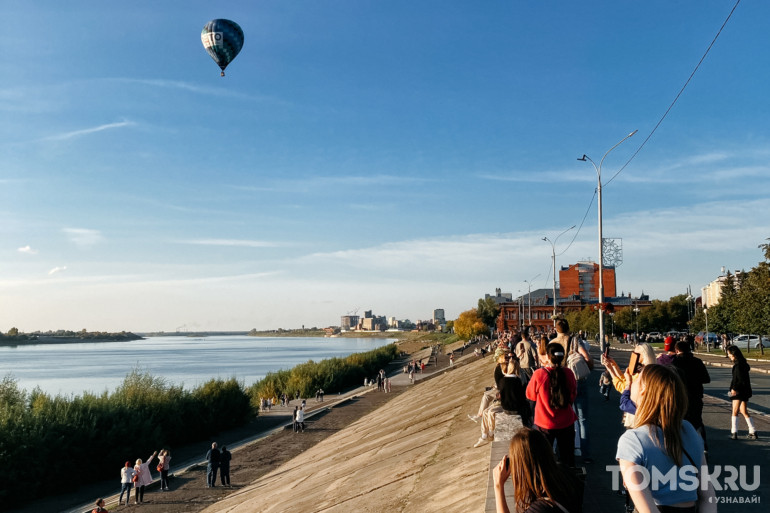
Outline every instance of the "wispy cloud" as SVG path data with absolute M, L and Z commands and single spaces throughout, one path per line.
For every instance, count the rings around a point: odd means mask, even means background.
M 80 247 L 89 247 L 101 242 L 103 238 L 100 231 L 91 229 L 75 228 L 64 228 L 62 231 L 69 237 L 70 241 Z
M 59 266 L 52 268 L 48 273 L 48 275 L 53 275 L 64 271 L 68 268 L 65 266 Z
M 114 78 L 106 80 L 124 83 L 131 83 L 153 87 L 168 89 L 174 89 L 209 96 L 217 96 L 267 102 L 278 104 L 290 105 L 290 103 L 277 98 L 265 95 L 245 94 L 241 92 L 232 90 L 231 88 L 204 87 L 197 84 L 187 82 L 161 79 L 143 79 L 121 78 Z
M 595 173 L 579 173 L 574 170 L 567 170 L 563 171 L 522 172 L 517 171 L 508 173 L 478 173 L 476 176 L 481 179 L 493 181 L 512 182 L 539 183 L 558 183 L 569 182 L 592 183 L 596 181 L 596 177 Z
M 358 189 L 369 187 L 399 187 L 436 181 L 430 178 L 414 176 L 404 176 L 389 174 L 362 175 L 352 174 L 351 175 L 329 176 L 305 176 L 294 178 L 272 180 L 268 183 L 257 185 L 230 185 L 231 188 L 248 192 L 290 192 L 294 194 L 301 192 L 310 192 L 316 194 L 319 190 L 331 188 L 338 190 L 345 188 Z
M 41 140 L 49 141 L 58 141 L 67 140 L 98 132 L 131 126 L 135 126 L 135 123 L 130 121 L 122 121 L 120 122 L 112 123 L 101 125 L 94 127 L 67 132 L 46 137 Z
M 176 240 L 175 243 L 184 244 L 210 246 L 223 246 L 238 247 L 261 248 L 284 247 L 288 245 L 285 243 L 270 241 L 254 240 L 232 239 L 192 239 L 188 240 Z
M 32 247 L 28 245 L 23 247 L 18 248 L 18 252 L 26 254 L 30 254 L 33 255 L 38 253 L 38 250 L 32 248 Z

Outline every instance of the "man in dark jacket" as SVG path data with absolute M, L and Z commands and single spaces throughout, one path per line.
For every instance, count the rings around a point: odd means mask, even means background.
M 220 463 L 220 452 L 215 441 L 206 455 L 207 465 L 207 487 L 214 487 L 216 482 L 216 478 Z
M 230 487 L 230 469 L 231 453 L 228 451 L 226 446 L 223 446 L 221 451 L 220 458 L 220 472 L 221 484 L 224 486 Z
M 687 391 L 688 401 L 688 408 L 686 413 L 684 419 L 690 422 L 703 438 L 705 444 L 706 438 L 705 428 L 702 418 L 704 384 L 710 383 L 710 376 L 703 361 L 695 357 L 691 351 L 690 344 L 686 341 L 681 341 L 676 343 L 675 347 L 676 355 L 673 360 L 672 365 L 678 372 L 684 383 Z

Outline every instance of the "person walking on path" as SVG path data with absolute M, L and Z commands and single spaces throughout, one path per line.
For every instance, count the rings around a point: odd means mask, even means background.
M 749 374 L 750 367 L 740 349 L 733 345 L 728 347 L 728 356 L 734 364 L 732 370 L 732 379 L 730 385 L 729 395 L 732 400 L 731 433 L 731 439 L 737 440 L 738 436 L 738 413 L 742 414 L 747 424 L 749 432 L 748 439 L 757 440 L 757 436 L 753 420 L 750 415 L 747 408 L 748 400 L 752 395 L 752 391 Z
M 124 493 L 126 493 L 126 505 L 129 503 L 131 491 L 131 487 L 133 483 L 132 479 L 134 475 L 134 470 L 131 466 L 130 461 L 126 461 L 124 466 L 121 470 L 121 492 L 119 498 L 119 505 L 121 505 Z
M 219 468 L 220 460 L 220 452 L 216 442 L 213 442 L 210 450 L 206 453 L 207 467 L 207 487 L 215 487 L 217 472 Z
M 703 438 L 706 445 L 706 434 L 704 423 L 702 419 L 704 384 L 710 383 L 711 379 L 707 369 L 703 361 L 695 357 L 691 351 L 689 341 L 680 341 L 675 344 L 676 355 L 671 364 L 679 373 L 686 387 L 688 400 L 688 405 L 684 419 L 691 423 Z M 704 448 L 708 452 L 708 446 Z
M 520 371 L 519 375 L 524 386 L 526 386 L 535 370 L 540 367 L 538 355 L 537 347 L 530 337 L 530 327 L 528 326 L 522 330 L 522 339 L 515 345 L 514 352 L 520 361 Z
M 576 435 L 576 443 L 579 443 L 581 455 L 585 463 L 593 463 L 590 450 L 590 439 L 588 429 L 589 406 L 588 387 L 587 381 L 594 366 L 593 359 L 588 352 L 590 346 L 579 334 L 572 337 L 570 347 L 570 356 L 567 357 L 568 365 L 572 358 L 584 361 L 589 371 L 589 374 L 578 378 L 579 374 L 576 375 L 577 381 L 577 394 L 574 401 L 574 407 L 578 420 L 578 429 Z M 576 352 L 576 356 L 571 355 Z
M 577 393 L 577 385 L 573 372 L 561 366 L 564 359 L 565 351 L 560 343 L 550 343 L 547 347 L 547 365 L 535 371 L 526 389 L 526 399 L 536 401 L 534 420 L 535 427 L 544 434 L 551 444 L 556 441 L 559 451 L 560 461 L 570 467 L 574 467 L 575 432 L 574 423 L 577 417 L 572 407 Z
M 159 460 L 158 469 L 160 471 L 161 481 L 161 491 L 169 491 L 168 480 L 168 476 L 170 465 L 171 456 L 169 451 L 165 449 L 161 449 L 158 456 Z
M 298 429 L 298 425 L 297 418 L 299 407 L 297 406 L 296 405 L 292 415 L 292 420 L 293 432 L 297 433 Z
M 222 486 L 230 487 L 230 462 L 232 458 L 231 453 L 228 451 L 226 446 L 222 446 L 220 457 L 220 477 Z
M 134 468 L 134 478 L 135 496 L 135 504 L 143 503 L 143 499 L 146 486 L 152 483 L 152 478 L 150 468 L 149 469 L 150 464 L 157 454 L 156 450 L 144 463 L 141 459 L 137 459 Z
M 624 482 L 638 512 L 647 513 L 662 511 L 674 511 L 684 513 L 709 513 L 717 511 L 716 498 L 711 478 L 704 478 L 700 469 L 707 469 L 703 441 L 690 423 L 684 420 L 685 409 L 681 406 L 687 402 L 687 392 L 681 379 L 673 368 L 657 364 L 651 364 L 644 367 L 639 377 L 631 384 L 631 399 L 637 406 L 634 427 L 623 433 L 618 442 L 616 456 Z M 655 475 L 665 475 L 668 480 L 666 486 L 656 486 Z
M 304 407 L 300 407 L 296 412 L 296 419 L 297 431 L 305 432 L 304 431 L 304 418 L 305 414 Z

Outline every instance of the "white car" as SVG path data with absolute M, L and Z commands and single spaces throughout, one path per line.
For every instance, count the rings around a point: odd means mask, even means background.
M 753 349 L 759 349 L 760 339 L 759 335 L 750 335 L 742 334 L 742 335 L 735 336 L 731 342 L 731 345 L 735 345 L 741 349 L 747 349 L 749 346 Z M 763 347 L 766 348 L 770 347 L 770 340 L 766 337 L 761 337 L 761 342 Z

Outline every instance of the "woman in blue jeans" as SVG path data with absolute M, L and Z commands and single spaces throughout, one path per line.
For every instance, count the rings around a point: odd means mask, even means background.
M 134 474 L 134 470 L 131 466 L 130 461 L 126 461 L 124 466 L 121 470 L 121 491 L 119 499 L 119 505 L 122 504 L 122 501 L 124 493 L 127 493 L 126 498 L 126 503 L 127 505 L 130 499 L 131 488 L 133 484 L 132 479 Z

